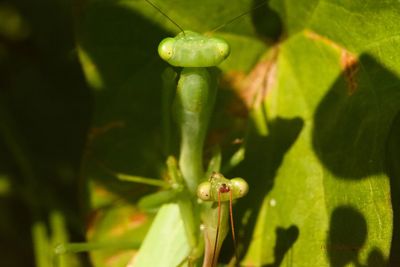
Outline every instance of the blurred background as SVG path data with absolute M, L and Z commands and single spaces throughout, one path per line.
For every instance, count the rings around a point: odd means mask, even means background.
M 71 1 L 56 1 L 48 0 L 34 1 L 15 0 L 11 1 L 0 1 L 0 252 L 0 266 L 34 266 L 34 250 L 32 236 L 36 236 L 40 244 L 40 237 L 48 236 L 48 218 L 52 216 L 54 224 L 59 224 L 61 214 L 61 225 L 67 215 L 70 225 L 76 225 L 71 232 L 77 235 L 84 233 L 80 227 L 81 216 L 79 210 L 77 186 L 82 155 L 91 118 L 92 102 L 92 95 L 85 82 L 78 59 L 75 43 Z

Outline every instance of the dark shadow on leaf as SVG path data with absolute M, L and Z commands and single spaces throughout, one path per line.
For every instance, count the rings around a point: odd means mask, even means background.
M 395 266 L 399 266 L 397 265 L 388 265 L 388 264 L 385 260 L 384 256 L 381 251 L 377 248 L 375 248 L 369 253 L 367 263 L 367 267 L 376 267 Z
M 264 267 L 277 267 L 281 266 L 281 264 L 287 252 L 289 251 L 296 241 L 299 235 L 299 228 L 293 225 L 288 228 L 286 229 L 287 228 L 278 227 L 276 230 L 276 244 L 274 250 L 274 263 L 263 266 Z
M 390 257 L 390 264 L 396 266 L 400 264 L 400 259 L 397 252 L 400 247 L 399 213 L 400 199 L 399 195 L 400 173 L 399 165 L 400 133 L 400 121 L 399 117 L 400 103 L 400 80 L 395 74 L 388 70 L 369 55 L 362 55 L 358 60 L 356 69 L 352 65 L 353 76 L 349 77 L 348 70 L 344 70 L 341 76 L 337 78 L 331 89 L 320 103 L 315 114 L 315 126 L 313 130 L 313 147 L 324 166 L 338 179 L 348 179 L 355 180 L 367 178 L 371 180 L 372 175 L 385 174 L 390 177 L 391 192 L 387 192 L 393 208 L 393 236 Z M 330 257 L 332 262 L 338 262 L 336 266 L 340 266 L 344 257 L 339 257 L 336 261 L 333 253 Z
M 349 84 L 346 69 L 336 81 L 330 90 L 320 103 L 315 114 L 315 126 L 313 130 L 313 145 L 316 152 L 325 167 L 337 177 L 345 179 L 361 179 L 371 175 L 384 173 L 385 145 L 389 130 L 393 120 L 400 107 L 400 86 L 399 79 L 368 55 L 363 55 L 359 58 L 358 69 L 354 76 L 353 84 Z
M 375 247 L 369 253 L 366 265 L 359 263 L 359 254 L 367 239 L 368 231 L 366 222 L 363 215 L 351 206 L 340 206 L 334 210 L 331 216 L 330 226 L 328 239 L 324 249 L 326 249 L 330 262 L 330 266 L 337 267 L 347 266 L 350 264 L 360 267 L 375 267 L 396 266 L 398 265 L 391 265 L 386 261 L 384 256 L 380 249 Z
M 267 41 L 275 42 L 279 40 L 282 34 L 283 27 L 282 22 L 278 13 L 270 8 L 269 3 L 262 5 L 261 4 L 267 0 L 253 0 L 253 8 L 255 8 L 252 13 L 252 21 L 258 35 Z M 257 6 L 261 6 L 257 8 Z
M 161 74 L 166 65 L 159 58 L 157 51 L 159 41 L 170 34 L 130 8 L 111 1 L 92 2 L 79 21 L 78 41 L 81 48 L 91 60 L 101 79 L 100 88 L 95 91 L 96 104 L 93 123 L 100 134 L 94 134 L 89 149 L 89 158 L 94 159 L 93 169 L 95 173 L 94 177 L 109 190 L 132 200 L 144 193 L 143 188 L 149 188 L 142 185 L 119 182 L 115 177 L 107 175 L 98 163 L 111 171 L 157 178 L 160 174 L 160 169 L 165 159 L 162 154 L 161 119 L 161 105 L 162 91 Z
M 360 266 L 358 259 L 359 253 L 366 241 L 367 237 L 367 224 L 363 215 L 351 206 L 339 206 L 332 212 L 330 221 L 328 239 L 325 248 L 327 252 L 331 266 L 334 267 L 341 267 L 346 266 L 351 263 L 355 264 L 356 266 Z
M 296 140 L 303 126 L 303 122 L 300 118 L 288 119 L 277 118 L 269 123 L 269 132 L 268 136 L 263 136 L 259 135 L 254 127 L 249 127 L 251 128 L 246 147 L 246 154 L 243 162 L 228 175 L 231 177 L 244 177 L 249 184 L 251 193 L 239 201 L 234 209 L 239 211 L 235 213 L 235 218 L 243 218 L 247 212 L 251 213 L 245 225 L 238 225 L 242 230 L 238 241 L 242 247 L 247 248 L 251 240 L 252 233 L 254 229 L 257 216 L 263 202 L 264 198 L 273 187 L 276 172 L 280 165 L 285 154 Z M 243 251 L 239 251 L 241 254 Z
M 389 261 L 389 266 L 400 266 L 400 209 L 400 143 L 400 114 L 399 112 L 393 122 L 387 144 L 387 170 L 390 178 L 391 190 L 391 198 L 393 210 L 393 229 L 391 249 Z

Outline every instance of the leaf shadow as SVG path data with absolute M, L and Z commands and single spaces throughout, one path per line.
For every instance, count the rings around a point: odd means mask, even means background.
M 269 40 L 274 42 L 278 41 L 281 37 L 283 33 L 283 28 L 282 21 L 278 13 L 275 11 L 267 4 L 261 5 L 267 0 L 253 0 L 252 6 L 254 9 L 251 14 L 252 21 L 257 33 L 262 39 Z
M 263 136 L 258 134 L 253 125 L 251 128 L 246 146 L 246 151 L 245 158 L 242 163 L 237 166 L 229 175 L 233 177 L 245 177 L 252 192 L 238 202 L 235 208 L 235 218 L 242 218 L 247 217 L 246 222 L 242 225 L 240 225 L 241 233 L 239 236 L 241 247 L 247 248 L 249 246 L 259 210 L 260 210 L 265 197 L 272 189 L 274 185 L 274 180 L 277 170 L 281 164 L 284 156 L 290 148 L 297 138 L 303 126 L 303 120 L 299 118 L 287 119 L 277 118 L 269 123 L 268 128 L 269 132 L 268 136 Z M 257 166 L 254 165 L 257 161 Z
M 372 179 L 371 176 L 385 174 L 389 177 L 391 191 L 387 193 L 393 208 L 393 233 L 389 266 L 397 266 L 400 258 L 394 250 L 400 248 L 399 227 L 399 209 L 400 203 L 399 172 L 400 156 L 398 152 L 399 144 L 399 135 L 400 87 L 400 80 L 397 76 L 368 54 L 362 54 L 353 65 L 345 67 L 342 73 L 336 80 L 329 91 L 320 102 L 314 115 L 314 124 L 312 140 L 313 148 L 322 164 L 338 180 L 358 181 L 364 179 Z M 340 254 L 327 250 L 332 266 L 339 267 L 350 261 L 361 266 L 356 260 L 358 249 L 362 244 L 362 234 L 360 229 L 366 228 L 362 214 L 350 207 L 337 207 L 332 214 L 330 235 L 329 239 L 334 243 L 342 242 L 347 245 L 355 247 L 355 251 Z M 381 253 L 377 248 L 375 252 L 371 252 L 369 262 L 380 261 Z M 348 228 L 340 229 L 340 220 L 349 223 Z M 331 234 L 337 230 L 337 237 Z M 337 238 L 347 238 L 342 240 Z
M 159 177 L 160 169 L 163 164 L 164 159 L 162 151 L 161 129 L 162 113 L 161 109 L 162 87 L 161 74 L 166 65 L 157 55 L 158 41 L 169 34 L 164 30 L 132 9 L 118 3 L 110 1 L 92 2 L 78 22 L 78 43 L 80 48 L 89 60 L 88 66 L 97 73 L 97 77 L 100 81 L 94 91 L 95 99 L 94 115 L 92 124 L 95 128 L 88 149 L 89 160 L 88 170 L 93 173 L 92 178 L 96 179 L 110 191 L 132 201 L 145 192 L 149 187 L 136 184 L 128 188 L 125 183 L 119 181 L 103 170 L 107 168 L 114 172 L 120 172 L 148 177 Z M 92 73 L 86 73 L 88 77 Z
M 346 68 L 320 103 L 314 116 L 315 124 L 313 131 L 313 147 L 323 164 L 337 177 L 344 179 L 362 179 L 371 175 L 385 172 L 385 141 L 388 135 L 393 119 L 400 109 L 400 100 L 399 79 L 370 56 L 362 55 L 359 59 L 354 74 L 348 73 Z M 349 81 L 349 75 L 353 76 L 353 81 Z
M 263 267 L 279 267 L 281 264 L 287 252 L 289 251 L 296 241 L 299 235 L 299 229 L 297 226 L 293 225 L 287 228 L 279 227 L 277 227 L 275 231 L 277 239 L 276 244 L 274 250 L 274 262 L 271 264 L 263 265 Z
M 336 267 L 340 267 L 345 266 L 350 263 L 354 263 L 357 267 L 361 265 L 358 261 L 358 256 L 367 239 L 367 223 L 362 213 L 350 206 L 339 206 L 334 209 L 330 217 L 330 223 L 328 236 L 325 248 L 326 249 L 331 266 Z
M 326 250 L 330 262 L 330 266 L 335 267 L 343 267 L 352 264 L 359 267 L 381 267 L 388 266 L 388 262 L 384 258 L 383 254 L 379 248 L 375 247 L 369 252 L 366 265 L 359 262 L 360 251 L 363 247 L 367 239 L 368 233 L 367 223 L 363 215 L 353 207 L 347 205 L 343 205 L 335 208 L 331 215 L 328 237 L 326 244 L 323 248 Z
M 390 178 L 391 194 L 391 199 L 393 211 L 393 228 L 391 250 L 389 258 L 389 266 L 400 266 L 400 256 L 398 252 L 400 249 L 400 185 L 400 112 L 399 112 L 393 122 L 391 129 L 386 147 L 387 153 L 387 171 Z

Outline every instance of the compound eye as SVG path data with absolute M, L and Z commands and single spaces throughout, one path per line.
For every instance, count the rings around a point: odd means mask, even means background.
M 244 179 L 240 178 L 234 178 L 230 180 L 232 181 L 231 182 L 235 198 L 239 198 L 245 196 L 248 192 L 249 188 L 248 184 Z
M 207 201 L 211 199 L 211 183 L 209 182 L 203 182 L 199 184 L 197 190 L 197 194 L 198 198 L 199 198 L 204 201 Z
M 229 44 L 224 41 L 220 41 L 217 45 L 217 48 L 219 53 L 221 57 L 222 58 L 224 59 L 229 56 L 230 52 L 230 48 Z
M 167 61 L 172 58 L 174 49 L 175 42 L 174 38 L 166 38 L 159 44 L 158 51 L 158 52 L 160 56 L 163 60 Z

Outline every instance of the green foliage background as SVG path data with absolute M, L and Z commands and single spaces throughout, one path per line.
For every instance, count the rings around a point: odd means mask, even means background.
M 220 66 L 223 72 L 220 91 L 206 150 L 216 143 L 221 144 L 225 160 L 239 147 L 234 140 L 245 139 L 245 159 L 240 165 L 226 173 L 227 177 L 242 176 L 250 183 L 250 194 L 236 205 L 235 213 L 244 266 L 400 266 L 399 251 L 400 101 L 400 58 L 398 49 L 400 40 L 400 2 L 393 0 L 378 1 L 370 0 L 271 0 L 266 4 L 214 34 L 226 39 L 232 46 L 231 57 Z M 96 266 L 124 266 L 135 253 L 154 216 L 137 208 L 136 200 L 154 190 L 146 186 L 119 182 L 109 174 L 109 170 L 136 175 L 161 178 L 165 174 L 161 122 L 162 85 L 161 72 L 167 66 L 157 57 L 157 45 L 162 38 L 176 34 L 179 30 L 143 0 L 88 0 L 84 1 L 50 0 L 0 1 L 0 255 L 2 266 L 34 266 L 34 248 L 40 248 L 41 262 L 49 262 L 48 246 L 69 239 L 128 243 L 129 249 L 101 250 L 89 255 Z M 155 4 L 185 29 L 207 32 L 257 5 L 259 1 L 193 0 L 154 0 Z M 65 266 L 86 266 L 89 258 L 72 256 L 65 259 Z M 228 245 L 222 260 L 227 261 L 232 251 Z

